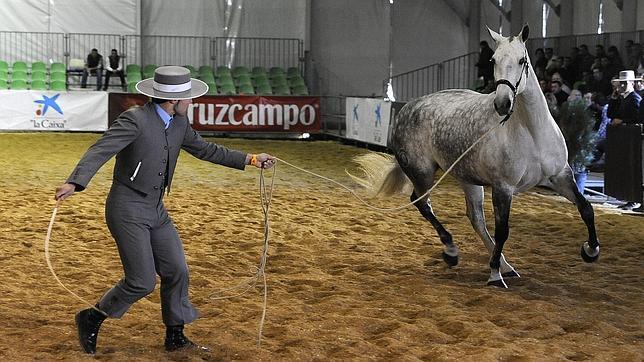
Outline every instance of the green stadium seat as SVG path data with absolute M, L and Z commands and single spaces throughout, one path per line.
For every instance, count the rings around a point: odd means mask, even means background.
M 289 79 L 289 85 L 293 88 L 297 86 L 304 85 L 306 84 L 303 78 L 299 75 Z
M 304 85 L 298 85 L 293 89 L 292 94 L 298 96 L 305 96 L 309 95 L 309 93 L 308 88 Z
M 276 76 L 281 76 L 279 75 L 285 76 L 285 72 L 283 68 L 279 67 L 271 67 L 269 71 L 269 76 L 272 78 Z
M 31 89 L 34 90 L 48 90 L 46 82 L 43 80 L 32 80 L 31 85 Z
M 59 62 L 54 62 L 56 63 L 52 63 L 50 69 L 50 73 L 60 72 L 65 73 L 66 71 L 65 65 L 64 64 Z
M 19 71 L 24 71 L 26 74 L 27 70 L 27 65 L 25 62 L 21 61 L 17 61 L 13 63 L 12 68 L 12 72 Z
M 127 64 L 125 69 L 126 75 L 127 73 L 136 72 L 141 73 L 141 67 L 137 64 Z
M 286 72 L 287 78 L 292 78 L 298 76 L 300 76 L 300 71 L 298 67 L 289 67 Z
M 56 71 L 50 74 L 50 80 L 51 82 L 55 81 L 59 81 L 66 82 L 66 73 L 64 72 Z
M 200 74 L 209 73 L 213 73 L 213 69 L 211 66 L 207 65 L 203 65 L 199 67 L 198 72 Z
M 233 69 L 232 73 L 233 77 L 237 78 L 238 77 L 242 75 L 250 75 L 250 72 L 248 68 L 244 66 L 237 66 Z
M 219 88 L 219 93 L 223 95 L 236 95 L 237 93 L 234 85 L 226 83 L 226 84 L 221 85 L 220 90 Z
M 263 85 L 258 85 L 256 89 L 256 94 L 267 95 L 272 95 L 273 93 L 272 89 L 269 84 L 261 84 Z
M 255 93 L 254 89 L 253 89 L 252 85 L 248 84 L 241 84 L 238 89 L 238 94 L 243 95 L 254 95 Z
M 218 93 L 216 84 L 213 82 L 208 82 L 206 83 L 208 86 L 208 95 L 217 95 Z
M 275 87 L 288 86 L 288 82 L 284 76 L 280 76 L 282 77 L 276 77 L 271 79 L 271 84 L 275 89 Z
M 254 78 L 258 77 L 256 76 L 267 75 L 267 72 L 265 68 L 260 66 L 256 66 L 258 67 L 253 67 L 251 75 Z
M 11 85 L 11 89 L 16 90 L 27 90 L 28 88 L 26 80 L 20 79 L 18 80 L 12 80 Z
M 27 79 L 27 75 L 26 71 L 13 71 L 12 74 L 12 82 L 16 80 L 22 80 L 26 81 Z
M 217 78 L 218 78 L 224 75 L 228 75 L 232 76 L 232 74 L 230 70 L 227 66 L 218 66 L 216 69 L 215 74 Z
M 249 74 L 241 74 L 236 78 L 238 86 L 239 85 L 252 85 L 252 82 Z
M 0 70 L 0 79 L 5 80 L 5 81 L 9 79 L 8 73 L 6 69 L 4 70 Z
M 41 71 L 44 73 L 46 73 L 47 69 L 45 63 L 43 62 L 33 62 L 31 65 L 31 72 L 33 73 L 37 71 Z
M 156 70 L 157 66 L 153 64 L 149 64 L 145 66 L 144 67 L 142 71 L 143 75 L 143 78 L 152 78 L 154 75 L 154 71 Z
M 135 86 L 136 86 L 136 82 L 130 82 L 132 83 L 128 83 L 127 90 L 127 92 L 132 93 L 138 93 Z
M 221 86 L 225 84 L 235 85 L 233 79 L 231 75 L 222 75 L 217 79 L 217 83 Z
M 0 89 L 4 90 L 9 88 L 6 79 L 0 79 Z
M 5 70 L 3 71 L 8 71 L 8 63 L 6 61 L 2 60 L 0 60 L 0 71 Z
M 270 83 L 268 78 L 267 75 L 261 75 L 254 78 L 255 85 L 257 86 L 266 84 L 267 85 L 271 84 Z
M 57 80 L 52 80 L 50 86 L 50 90 L 57 91 L 66 91 L 67 89 L 67 87 L 65 81 Z
M 213 83 L 215 82 L 215 78 L 212 72 L 209 72 L 205 71 L 207 72 L 201 73 L 199 75 L 199 79 L 207 83 L 211 82 Z
M 281 86 L 275 87 L 273 89 L 273 93 L 276 95 L 291 95 L 291 92 L 289 87 L 285 85 Z
M 47 78 L 45 71 L 38 70 L 36 71 L 32 71 L 31 78 L 32 82 L 35 81 L 45 81 Z
M 127 73 L 126 76 L 127 83 L 135 82 L 135 83 L 142 80 L 142 77 L 140 72 L 133 72 L 131 73 Z

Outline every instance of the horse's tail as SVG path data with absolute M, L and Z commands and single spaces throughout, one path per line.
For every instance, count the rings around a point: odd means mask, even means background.
M 371 152 L 367 154 L 355 157 L 354 162 L 358 163 L 365 176 L 360 177 L 349 174 L 353 180 L 377 195 L 391 195 L 402 191 L 405 186 L 409 184 L 409 180 L 394 157 L 390 155 Z

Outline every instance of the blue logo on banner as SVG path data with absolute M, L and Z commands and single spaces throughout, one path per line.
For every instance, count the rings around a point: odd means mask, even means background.
M 381 105 L 383 105 L 379 103 L 376 108 L 375 111 L 376 119 L 375 123 L 375 127 L 377 127 L 381 126 L 382 121 L 381 118 Z
M 41 95 L 43 99 L 34 101 L 34 103 L 41 104 L 43 105 L 42 114 L 41 112 L 40 116 L 44 116 L 47 112 L 49 108 L 50 107 L 56 111 L 63 116 L 63 112 L 60 107 L 56 102 L 57 99 L 60 95 L 60 93 L 48 98 L 46 95 Z

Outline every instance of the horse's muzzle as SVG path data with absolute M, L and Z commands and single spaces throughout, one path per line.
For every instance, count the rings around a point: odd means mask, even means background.
M 511 113 L 512 102 L 509 98 L 507 98 L 497 101 L 496 99 L 494 102 L 494 106 L 495 110 L 499 116 L 505 116 Z

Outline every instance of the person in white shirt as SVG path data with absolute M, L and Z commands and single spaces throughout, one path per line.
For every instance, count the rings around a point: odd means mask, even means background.
M 120 60 L 120 55 L 118 55 L 118 51 L 116 49 L 112 49 L 106 67 L 104 86 L 103 90 L 106 91 L 109 85 L 109 80 L 112 74 L 118 75 L 121 81 L 121 85 L 124 92 L 126 89 L 126 84 L 123 69 Z

